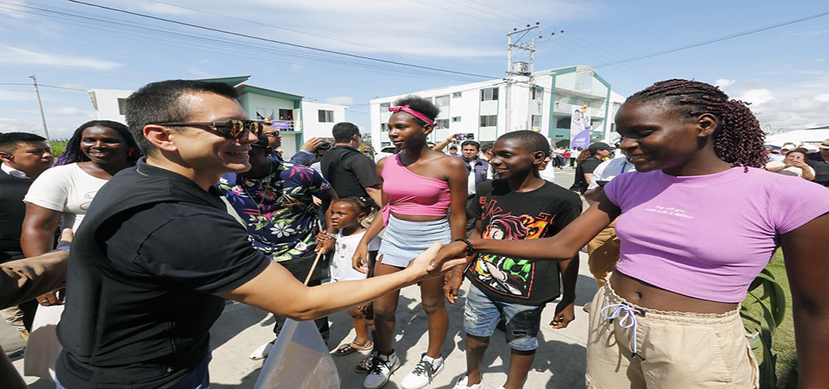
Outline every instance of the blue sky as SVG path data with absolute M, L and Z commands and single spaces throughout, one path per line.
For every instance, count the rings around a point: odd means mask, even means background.
M 752 1 L 706 1 L 520 0 L 511 2 L 492 0 L 338 0 L 296 1 L 270 0 L 83 0 L 87 3 L 260 38 L 256 40 L 109 10 L 66 0 L 0 0 L 0 131 L 42 131 L 30 74 L 37 76 L 51 137 L 68 137 L 77 126 L 96 117 L 85 89 L 135 89 L 151 81 L 176 78 L 200 78 L 251 75 L 250 84 L 327 102 L 348 105 L 347 119 L 367 129 L 369 124 L 369 99 L 505 76 L 507 31 L 540 21 L 540 27 L 533 35 L 552 36 L 536 45 L 535 70 L 540 70 L 577 65 L 593 66 L 615 91 L 626 96 L 662 79 L 689 78 L 721 85 L 730 96 L 749 101 L 765 129 L 792 130 L 829 124 L 829 14 L 775 28 L 764 28 L 828 12 L 829 4 L 824 0 L 790 2 Z M 454 72 L 438 72 L 348 57 L 272 43 L 276 41 Z M 658 55 L 651 55 L 706 42 L 711 43 Z M 752 31 L 756 32 L 719 41 L 714 40 Z

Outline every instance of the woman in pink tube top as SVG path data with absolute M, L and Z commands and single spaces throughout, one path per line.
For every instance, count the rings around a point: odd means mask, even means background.
M 464 161 L 427 148 L 427 135 L 434 130 L 434 121 L 439 112 L 438 108 L 428 100 L 415 96 L 408 96 L 395 102 L 389 122 L 389 138 L 401 152 L 377 162 L 377 173 L 382 184 L 383 218 L 376 218 L 365 234 L 354 256 L 353 265 L 358 271 L 367 272 L 367 245 L 382 229 L 385 223 L 386 228 L 374 268 L 374 274 L 383 275 L 398 272 L 434 242 L 449 243 L 454 239 L 465 238 L 467 172 Z M 415 369 L 400 382 L 402 388 L 420 388 L 430 383 L 433 376 L 443 369 L 441 351 L 448 328 L 448 317 L 443 298 L 443 279 L 435 278 L 420 283 L 422 306 L 427 315 L 429 326 L 428 349 Z M 378 388 L 383 386 L 400 363 L 393 347 L 393 340 L 399 292 L 393 292 L 375 301 L 374 306 L 376 333 L 376 353 L 372 361 L 372 366 L 364 382 L 364 388 Z
M 586 382 L 588 388 L 757 388 L 758 369 L 738 311 L 750 284 L 781 247 L 791 287 L 801 388 L 825 387 L 829 380 L 829 220 L 829 190 L 799 177 L 786 177 L 759 169 L 766 164 L 763 130 L 745 103 L 733 100 L 715 86 L 696 81 L 670 80 L 657 83 L 629 97 L 616 114 L 617 131 L 623 138 L 620 147 L 637 171 L 619 175 L 606 185 L 594 205 L 552 238 L 521 241 L 473 240 L 446 245 L 437 259 L 453 257 L 472 251 L 538 259 L 567 259 L 618 216 L 616 231 L 621 242 L 621 256 L 615 272 L 593 298 L 587 347 Z

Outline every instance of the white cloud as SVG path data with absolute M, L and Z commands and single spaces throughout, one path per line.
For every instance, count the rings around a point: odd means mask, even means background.
M 776 130 L 794 130 L 820 126 L 829 125 L 829 92 L 829 74 L 825 73 L 815 77 L 803 77 L 797 82 L 770 81 L 755 79 L 741 79 L 726 90 L 729 95 L 738 99 L 754 103 L 750 107 L 757 117 L 763 127 L 769 126 Z
M 191 68 L 187 70 L 187 71 L 194 76 L 198 78 L 210 78 L 219 77 L 214 74 L 208 71 L 196 68 Z
M 0 90 L 0 101 L 16 102 L 27 101 L 36 101 L 36 96 L 33 89 L 29 91 L 5 90 Z
M 88 86 L 81 84 L 69 83 L 67 83 L 59 86 L 66 88 L 79 89 L 84 90 L 88 90 L 89 88 Z
M 90 120 L 95 119 L 96 115 L 94 111 L 89 111 L 83 110 L 77 107 L 67 106 L 59 106 L 57 107 L 50 107 L 47 111 L 48 115 L 53 116 L 76 117 L 81 117 Z
M 10 46 L 0 45 L 0 62 L 61 67 L 86 69 L 99 71 L 112 70 L 123 65 L 119 63 L 86 57 L 84 57 L 50 54 L 27 50 Z
M 170 15 L 173 19 L 224 28 L 236 32 L 326 49 L 353 53 L 374 54 L 383 53 L 396 56 L 401 54 L 422 59 L 437 58 L 502 57 L 506 40 L 503 31 L 542 19 L 538 13 L 513 10 L 523 16 L 508 12 L 500 12 L 496 8 L 505 8 L 498 3 L 489 1 L 495 8 L 482 4 L 460 4 L 454 1 L 429 0 L 396 4 L 371 0 L 322 0 L 310 1 L 276 0 L 238 0 L 234 2 L 212 2 L 206 7 L 203 0 L 154 1 L 150 4 L 124 0 L 113 0 L 124 8 L 164 17 Z M 556 10 L 543 14 L 543 27 L 554 28 L 552 23 L 575 19 L 588 20 L 598 19 L 610 12 L 589 0 L 577 3 L 561 0 L 527 0 L 520 5 L 525 10 Z M 487 42 L 495 30 L 503 40 Z M 546 36 L 550 31 L 543 31 Z
M 719 87 L 722 89 L 730 86 L 734 84 L 738 80 L 728 79 L 717 79 L 714 85 Z
M 3 7 L 0 7 L 0 14 L 6 15 L 18 19 L 23 19 L 27 18 L 26 12 L 25 14 L 26 9 L 18 6 L 25 6 L 28 2 L 25 0 L 10 0 L 3 3 L 10 3 L 12 4 L 7 4 Z
M 740 100 L 749 102 L 755 105 L 759 105 L 775 99 L 770 90 L 768 89 L 755 89 L 744 92 L 737 98 Z
M 354 100 L 352 97 L 344 96 L 337 96 L 335 97 L 327 98 L 323 101 L 328 104 L 343 105 L 349 106 L 354 104 Z
M 0 118 L 0 132 L 28 132 L 37 133 L 37 131 L 41 131 L 42 128 L 40 123 L 36 123 L 31 121 L 13 118 Z
M 189 10 L 170 4 L 158 2 L 150 3 L 139 4 L 139 8 L 144 11 L 156 14 L 171 15 L 177 15 L 192 14 L 193 12 Z

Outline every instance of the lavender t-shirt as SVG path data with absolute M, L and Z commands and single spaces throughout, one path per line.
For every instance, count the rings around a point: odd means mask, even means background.
M 798 177 L 788 177 L 753 168 L 736 167 L 717 174 L 675 177 L 658 171 L 644 173 L 632 172 L 618 176 L 605 187 L 606 197 L 623 211 L 616 225 L 616 232 L 621 241 L 621 256 L 616 268 L 624 274 L 666 290 L 700 299 L 730 303 L 743 301 L 750 283 L 768 263 L 779 244 L 777 237 L 793 230 L 829 211 L 829 189 Z

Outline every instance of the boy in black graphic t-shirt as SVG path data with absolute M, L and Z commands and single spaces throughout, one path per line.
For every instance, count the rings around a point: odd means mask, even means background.
M 465 303 L 464 326 L 466 333 L 467 375 L 458 380 L 454 389 L 483 388 L 481 370 L 483 356 L 493 332 L 501 316 L 506 320 L 506 339 L 511 348 L 510 367 L 506 387 L 520 387 L 525 381 L 538 345 L 536 336 L 540 326 L 541 312 L 546 304 L 560 295 L 559 273 L 562 274 L 564 296 L 556 308 L 556 314 L 552 324 L 554 328 L 565 328 L 574 318 L 573 306 L 578 267 L 578 258 L 562 261 L 539 261 L 495 255 L 481 254 L 462 273 L 461 268 L 448 274 L 445 289 L 447 299 L 454 304 L 464 274 L 472 283 Z M 543 136 L 532 131 L 516 131 L 505 134 L 498 139 L 493 148 L 494 157 L 490 162 L 499 179 L 481 183 L 468 213 L 476 217 L 475 228 L 469 236 L 477 238 L 522 240 L 548 237 L 558 233 L 581 213 L 581 201 L 577 194 L 539 178 L 538 168 L 549 153 L 549 144 Z

